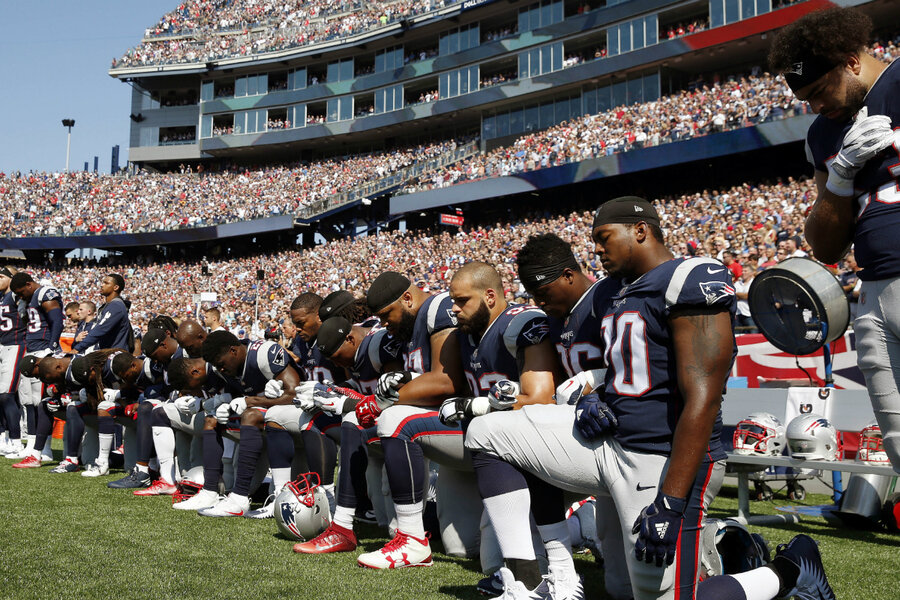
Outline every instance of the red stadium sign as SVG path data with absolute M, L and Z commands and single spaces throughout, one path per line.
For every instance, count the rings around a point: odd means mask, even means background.
M 440 224 L 447 225 L 462 226 L 464 222 L 464 217 L 455 215 L 445 214 L 440 214 Z

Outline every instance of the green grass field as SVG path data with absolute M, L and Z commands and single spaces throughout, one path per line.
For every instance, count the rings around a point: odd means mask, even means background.
M 355 555 L 378 548 L 386 539 L 376 526 L 365 526 L 358 530 L 361 544 L 355 553 L 304 557 L 291 552 L 292 543 L 277 536 L 274 522 L 243 519 L 211 519 L 171 509 L 169 497 L 139 498 L 126 491 L 106 489 L 105 482 L 120 477 L 119 472 L 96 481 L 75 474 L 51 475 L 48 467 L 20 471 L 8 467 L 13 462 L 0 458 L 0 523 L 0 598 L 20 599 L 95 598 L 249 598 L 309 597 L 360 600 L 376 599 L 479 598 L 473 587 L 480 577 L 477 561 L 454 559 L 436 553 L 434 566 L 390 572 L 377 572 L 356 567 Z M 900 537 L 833 527 L 819 518 L 780 528 L 752 527 L 774 545 L 787 541 L 797 533 L 806 533 L 819 540 L 829 576 L 839 599 L 896 600 L 900 595 Z M 589 598 L 607 598 L 602 591 L 602 573 L 589 557 L 578 557 L 578 568 L 585 576 Z M 727 486 L 712 507 L 713 516 L 726 516 L 736 511 L 736 488 Z M 773 503 L 752 503 L 755 514 L 774 513 Z M 826 496 L 809 495 L 806 504 L 826 503 Z M 780 505 L 789 503 L 780 495 L 775 502 Z

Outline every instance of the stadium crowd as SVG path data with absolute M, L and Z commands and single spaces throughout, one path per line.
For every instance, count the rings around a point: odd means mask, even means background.
M 144 172 L 131 176 L 111 176 L 88 172 L 52 173 L 0 173 L 0 205 L 4 213 L 0 225 L 9 237 L 126 233 L 204 226 L 240 220 L 294 213 L 304 206 L 367 182 L 378 179 L 410 165 L 451 151 L 457 147 L 455 140 L 346 158 L 254 168 L 229 167 L 219 172 L 157 174 Z
M 589 212 L 574 212 L 563 215 L 531 215 L 515 222 L 463 228 L 458 231 L 393 231 L 355 239 L 352 243 L 340 239 L 305 250 L 292 249 L 225 260 L 125 263 L 115 260 L 58 267 L 45 266 L 35 271 L 36 278 L 53 280 L 66 300 L 96 300 L 97 282 L 112 266 L 122 272 L 128 283 L 128 296 L 133 300 L 131 318 L 138 326 L 159 313 L 184 318 L 195 313 L 190 294 L 211 291 L 217 292 L 224 322 L 231 329 L 251 334 L 257 293 L 262 327 L 277 328 L 293 297 L 306 290 L 324 295 L 342 288 L 362 295 L 377 274 L 387 269 L 400 271 L 429 290 L 444 290 L 457 267 L 469 260 L 482 260 L 496 266 L 503 277 L 509 298 L 521 298 L 525 293 L 514 272 L 515 251 L 530 235 L 553 230 L 570 243 L 584 268 L 593 278 L 604 278 L 603 268 L 595 258 L 589 240 L 591 217 Z M 772 184 L 745 184 L 721 190 L 710 190 L 655 200 L 671 248 L 677 256 L 712 256 L 722 260 L 729 252 L 737 265 L 763 268 L 800 252 L 810 252 L 802 237 L 802 220 L 815 195 L 813 180 L 790 180 Z M 267 273 L 261 284 L 254 280 L 257 268 Z M 210 275 L 202 275 L 202 266 L 207 265 Z M 737 278 L 742 275 L 737 266 L 732 268 Z

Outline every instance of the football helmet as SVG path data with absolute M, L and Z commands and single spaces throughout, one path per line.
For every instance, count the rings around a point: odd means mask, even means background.
M 204 485 L 204 471 L 202 466 L 191 468 L 176 485 L 176 490 L 173 495 L 173 504 L 184 501 L 192 497 L 202 490 Z
M 274 505 L 274 514 L 277 526 L 281 534 L 288 538 L 303 541 L 311 540 L 324 531 L 332 523 L 328 500 L 324 490 L 320 486 L 320 481 L 317 473 L 306 473 L 300 475 L 297 479 L 285 485 L 275 498 Z
M 786 443 L 785 434 L 785 427 L 779 419 L 767 412 L 753 412 L 737 424 L 733 437 L 734 453 L 742 455 L 748 455 L 752 454 L 777 456 L 781 455 Z
M 842 459 L 842 446 L 838 431 L 824 416 L 814 413 L 807 413 L 795 417 L 788 425 L 786 431 L 787 442 L 791 457 L 812 460 L 824 460 L 833 461 Z
M 866 462 L 880 464 L 889 464 L 889 459 L 883 446 L 883 436 L 880 427 L 875 420 L 862 429 L 859 435 L 858 448 L 856 460 L 862 462 Z
M 710 519 L 705 521 L 701 531 L 701 561 L 700 576 L 701 580 L 720 575 L 731 575 L 749 571 L 769 563 L 770 557 L 767 541 L 759 534 L 751 534 L 744 525 L 733 519 Z

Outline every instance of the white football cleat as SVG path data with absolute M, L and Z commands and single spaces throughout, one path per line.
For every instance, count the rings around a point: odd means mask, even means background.
M 539 589 L 547 584 L 543 580 L 534 593 L 528 590 L 524 584 L 520 581 L 516 580 L 512 572 L 507 567 L 503 567 L 499 570 L 499 574 L 503 587 L 503 593 L 495 600 L 537 600 L 549 597 L 538 593 Z
M 17 459 L 21 460 L 31 452 L 26 452 L 25 447 L 19 439 L 10 443 L 8 447 L 8 451 L 4 454 L 5 458 L 12 459 Z
M 544 578 L 541 585 L 536 588 L 533 593 L 544 597 L 548 597 L 553 600 L 585 600 L 585 594 L 583 584 L 583 577 L 573 570 L 562 569 L 551 565 L 549 568 L 549 572 Z M 548 593 L 546 594 L 541 593 L 545 588 Z
M 249 510 L 249 500 L 245 499 L 243 501 L 235 499 L 234 494 L 231 494 L 219 500 L 214 506 L 197 511 L 200 516 L 216 517 L 237 517 L 244 516 Z
M 263 519 L 274 518 L 274 505 L 275 495 L 270 495 L 262 507 L 247 512 L 244 516 L 248 518 L 257 519 Z
M 216 491 L 201 489 L 198 493 L 184 501 L 172 504 L 172 508 L 179 510 L 191 510 L 196 511 L 213 507 L 219 502 L 220 498 Z
M 358 559 L 358 565 L 374 569 L 391 569 L 421 566 L 432 566 L 432 556 L 429 542 L 427 538 L 419 539 L 405 533 L 398 531 L 394 538 L 381 549 L 360 555 Z
M 98 477 L 108 475 L 109 471 L 109 464 L 98 464 L 94 463 L 87 466 L 81 474 L 82 477 Z

